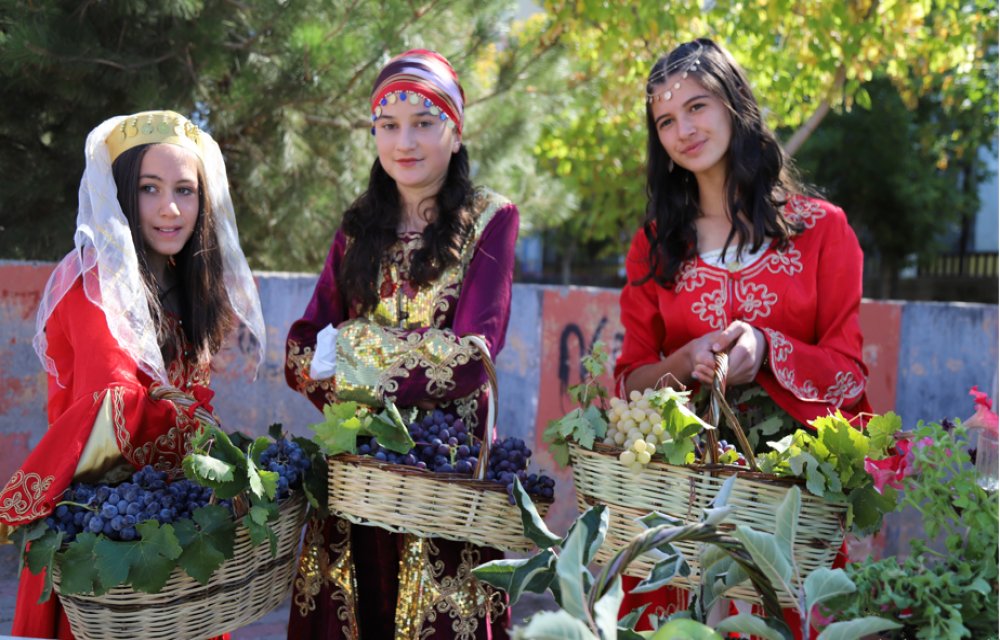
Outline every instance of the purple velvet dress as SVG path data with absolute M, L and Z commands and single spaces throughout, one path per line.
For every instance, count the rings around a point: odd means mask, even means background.
M 360 316 L 338 290 L 335 277 L 349 241 L 339 230 L 304 316 L 292 325 L 287 342 L 286 377 L 290 386 L 306 395 L 319 409 L 332 400 L 354 400 L 376 405 L 386 398 L 405 408 L 430 399 L 437 407 L 461 417 L 481 435 L 485 423 L 487 378 L 478 350 L 459 338 L 472 334 L 483 336 L 494 358 L 503 346 L 509 317 L 518 213 L 515 205 L 488 190 L 478 189 L 473 209 L 474 231 L 463 246 L 460 263 L 446 270 L 434 283 L 417 289 L 407 279 L 411 258 L 422 242 L 420 234 L 403 234 L 382 261 L 379 285 L 381 302 L 374 311 Z M 470 570 L 479 564 L 504 557 L 501 551 L 459 542 L 391 533 L 379 528 L 356 525 L 333 517 L 308 523 L 294 587 L 288 631 L 288 638 L 337 638 L 375 640 L 395 638 L 486 639 L 507 638 L 506 596 L 473 578 Z M 336 376 L 313 381 L 308 375 L 317 333 L 331 323 L 338 328 Z

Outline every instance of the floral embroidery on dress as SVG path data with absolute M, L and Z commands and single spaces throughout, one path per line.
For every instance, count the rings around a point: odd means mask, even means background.
M 792 223 L 801 223 L 807 229 L 815 226 L 816 221 L 826 216 L 827 212 L 817 201 L 801 196 L 792 196 L 788 201 L 784 210 L 785 215 Z
M 722 329 L 725 325 L 725 316 L 726 294 L 724 286 L 720 288 L 706 292 L 701 296 L 700 300 L 692 305 L 691 309 L 700 319 L 708 324 L 713 329 Z
M 53 475 L 43 477 L 36 473 L 25 473 L 19 469 L 9 480 L 0 495 L 4 495 L 0 508 L 5 514 L 5 518 L 11 525 L 30 522 L 44 516 L 48 511 L 47 502 L 43 497 L 55 479 Z
M 828 387 L 821 399 L 817 385 L 811 380 L 807 380 L 801 384 L 797 384 L 794 368 L 778 366 L 789 360 L 794 350 L 792 343 L 779 332 L 769 329 L 764 329 L 768 337 L 773 372 L 778 382 L 802 401 L 821 401 L 840 407 L 847 401 L 855 399 L 863 393 L 867 382 L 867 379 L 858 380 L 853 371 L 838 371 L 835 375 L 834 383 Z
M 335 386 L 334 377 L 320 380 L 314 380 L 310 377 L 309 373 L 314 350 L 310 347 L 301 348 L 295 341 L 289 341 L 287 348 L 286 367 L 292 371 L 300 392 L 309 395 L 320 392 L 327 403 L 336 402 Z
M 745 280 L 739 282 L 736 288 L 736 297 L 739 302 L 739 307 L 743 314 L 743 321 L 752 322 L 760 318 L 766 318 L 771 314 L 771 310 L 777 302 L 778 296 L 769 290 L 765 284 L 757 284 Z

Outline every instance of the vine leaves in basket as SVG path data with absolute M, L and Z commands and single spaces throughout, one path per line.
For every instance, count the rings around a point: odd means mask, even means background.
M 324 406 L 325 421 L 309 426 L 316 435 L 315 439 L 328 455 L 336 455 L 342 453 L 357 454 L 357 440 L 359 436 L 375 437 L 380 445 L 395 452 L 405 454 L 413 448 L 414 443 L 403 417 L 392 402 L 386 402 L 386 408 L 376 414 L 369 406 L 350 401 L 328 404 Z
M 783 476 L 795 476 L 805 478 L 807 491 L 832 502 L 848 504 L 847 525 L 860 534 L 876 532 L 881 524 L 883 514 L 894 509 L 897 497 L 894 489 L 887 487 L 881 492 L 876 490 L 871 476 L 865 469 L 865 458 L 876 460 L 885 458 L 896 441 L 896 435 L 903 427 L 899 416 L 891 412 L 870 419 L 864 432 L 856 428 L 839 413 L 819 418 L 811 423 L 815 431 L 797 430 L 779 441 L 767 443 L 774 450 L 758 458 L 762 472 Z

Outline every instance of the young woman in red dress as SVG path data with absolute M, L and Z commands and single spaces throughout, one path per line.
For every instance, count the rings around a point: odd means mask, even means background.
M 90 132 L 85 146 L 86 166 L 81 184 L 74 249 L 57 265 L 46 285 L 38 313 L 34 346 L 48 374 L 48 430 L 0 493 L 0 527 L 16 527 L 50 515 L 66 488 L 74 481 L 97 482 L 150 464 L 163 471 L 178 467 L 185 453 L 187 436 L 199 425 L 189 412 L 169 399 L 158 399 L 158 389 L 175 388 L 206 404 L 213 394 L 208 388 L 210 360 L 235 322 L 242 322 L 257 340 L 251 368 L 255 370 L 263 356 L 264 328 L 257 290 L 240 247 L 222 154 L 210 136 L 181 115 L 171 111 L 154 111 L 110 118 Z M 57 595 L 38 605 L 45 578 L 24 569 L 20 579 L 12 635 L 33 637 L 73 638 Z
M 780 414 L 787 424 L 802 424 L 838 409 L 849 418 L 870 410 L 865 394 L 867 370 L 862 360 L 862 337 L 858 317 L 862 291 L 862 251 L 842 209 L 805 193 L 789 176 L 783 151 L 766 126 L 745 75 L 729 53 L 709 39 L 700 39 L 681 45 L 655 63 L 647 79 L 647 209 L 643 227 L 635 234 L 626 260 L 627 280 L 620 299 L 625 338 L 615 371 L 619 396 L 666 384 L 692 386 L 712 381 L 715 352 L 729 351 L 728 387 L 733 394 L 758 389 L 748 411 L 751 420 Z M 646 602 L 667 613 L 687 607 L 686 592 L 668 588 L 649 597 L 627 596 L 622 608 L 623 614 Z M 759 447 L 766 449 L 765 441 L 782 437 L 760 438 Z

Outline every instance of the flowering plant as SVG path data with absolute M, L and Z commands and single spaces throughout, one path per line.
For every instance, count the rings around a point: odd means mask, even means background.
M 902 498 L 899 506 L 916 510 L 925 536 L 909 540 L 909 555 L 850 564 L 844 569 L 858 587 L 857 593 L 830 603 L 830 610 L 837 612 L 836 619 L 875 614 L 894 618 L 904 626 L 885 638 L 966 638 L 995 637 L 998 624 L 998 549 L 1000 545 L 997 493 L 984 490 L 972 464 L 973 453 L 970 449 L 970 426 L 988 428 L 997 421 L 987 400 L 975 390 L 977 412 L 968 422 L 919 423 L 908 439 L 899 441 L 893 472 L 880 475 L 884 491 L 896 485 Z

